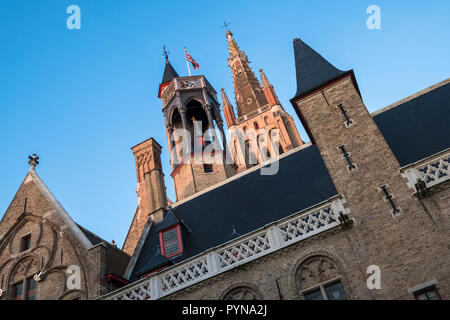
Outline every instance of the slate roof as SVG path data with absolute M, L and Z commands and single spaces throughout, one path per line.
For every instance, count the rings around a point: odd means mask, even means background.
M 165 83 L 170 81 L 177 77 L 179 77 L 178 73 L 175 70 L 170 63 L 168 59 L 166 59 L 166 65 L 164 71 L 163 78 L 161 83 Z
M 349 71 L 342 71 L 336 68 L 313 49 L 300 39 L 296 38 L 293 43 L 294 50 L 297 84 L 297 90 L 295 97 L 302 95 L 336 78 Z
M 403 103 L 395 107 L 373 116 L 374 120 L 400 164 L 402 166 L 418 161 L 437 153 L 450 147 L 450 82 L 435 89 Z
M 85 228 L 78 224 L 77 225 L 94 247 L 100 243 L 104 243 L 106 246 L 105 274 L 112 273 L 116 275 L 122 276 L 130 260 L 130 256 L 124 252 Z
M 203 194 L 172 208 L 173 214 L 186 226 L 182 228 L 184 250 L 182 254 L 170 259 L 174 264 L 228 241 L 241 234 L 245 234 L 335 196 L 337 192 L 329 176 L 318 150 L 317 146 L 309 146 L 280 159 L 278 173 L 274 175 L 260 175 L 260 170 L 251 172 Z M 136 279 L 136 277 L 156 268 L 156 261 L 160 265 L 161 259 L 157 259 L 159 242 L 158 232 L 161 224 L 167 224 L 164 220 L 159 223 L 154 223 L 151 227 L 133 271 L 131 279 Z M 173 217 L 168 215 L 169 222 L 172 223 Z
M 77 225 L 93 246 L 94 246 L 102 242 L 105 242 L 106 244 L 106 241 L 96 235 L 83 227 L 77 223 Z

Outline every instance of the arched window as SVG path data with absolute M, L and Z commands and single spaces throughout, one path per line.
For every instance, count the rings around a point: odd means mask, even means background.
M 15 300 L 35 300 L 36 294 L 36 282 L 33 278 L 35 274 L 39 271 L 39 265 L 37 260 L 33 257 L 27 257 L 18 262 L 14 269 L 10 287 L 13 290 L 9 290 L 9 298 Z
M 268 116 L 265 116 L 264 119 L 265 124 L 268 125 L 269 125 L 269 120 Z
M 246 126 L 243 127 L 243 132 L 245 136 L 247 135 L 248 131 L 248 127 Z
M 296 273 L 296 283 L 301 295 L 305 300 L 347 300 L 347 295 L 342 280 L 342 275 L 335 262 L 329 258 L 324 256 L 315 256 L 306 260 L 301 264 Z
M 258 162 L 257 158 L 254 153 L 253 154 L 251 147 L 250 142 L 251 141 L 247 140 L 245 142 L 245 163 L 250 167 L 258 164 Z

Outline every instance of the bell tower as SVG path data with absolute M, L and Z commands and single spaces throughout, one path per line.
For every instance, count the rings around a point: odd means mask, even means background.
M 260 68 L 261 84 L 258 80 L 249 65 L 248 58 L 244 51 L 241 51 L 231 32 L 227 29 L 226 34 L 229 52 L 228 62 L 232 72 L 238 117 L 236 118 L 233 108 L 224 90 L 222 88 L 222 104 L 230 136 L 229 150 L 238 168 L 239 173 L 251 167 L 303 144 L 292 117 L 285 111 L 278 99 L 273 86 L 269 81 L 265 73 Z
M 162 83 L 159 88 L 158 96 L 162 102 L 172 170 L 171 176 L 174 180 L 175 190 L 177 201 L 196 193 L 210 186 L 218 183 L 235 174 L 234 163 L 226 163 L 226 138 L 224 133 L 223 124 L 216 92 L 204 75 L 180 77 L 172 67 L 166 54 L 166 64 Z

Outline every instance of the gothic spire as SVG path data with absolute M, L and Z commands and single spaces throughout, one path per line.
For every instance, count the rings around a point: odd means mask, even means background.
M 276 94 L 272 85 L 265 74 L 261 68 L 259 71 L 260 72 L 263 89 L 266 98 L 270 106 L 279 105 L 281 105 Z
M 221 90 L 222 102 L 222 106 L 225 118 L 228 128 L 234 125 L 235 123 L 235 116 L 233 107 L 230 102 L 223 88 Z
M 268 104 L 260 84 L 249 65 L 248 57 L 246 56 L 245 52 L 240 50 L 239 47 L 234 39 L 231 31 L 227 30 L 226 32 L 226 36 L 228 40 L 228 47 L 230 56 L 228 60 L 232 72 L 236 99 L 236 103 L 238 114 L 238 118 L 242 116 L 258 109 Z
M 270 86 L 271 86 L 271 85 L 267 77 L 263 71 L 263 69 L 261 69 L 259 70 L 260 74 L 263 88 Z
M 231 104 L 223 88 L 221 89 L 222 105 L 223 107 L 230 106 L 231 106 Z

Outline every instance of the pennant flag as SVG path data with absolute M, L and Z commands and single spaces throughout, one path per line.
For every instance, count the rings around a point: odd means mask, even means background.
M 191 63 L 194 69 L 197 70 L 199 69 L 199 64 L 191 57 L 186 50 L 186 48 L 184 48 L 186 60 Z

